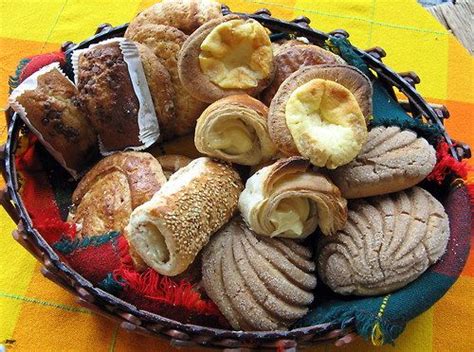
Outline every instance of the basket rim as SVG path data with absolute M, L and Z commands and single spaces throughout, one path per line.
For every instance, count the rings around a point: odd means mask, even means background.
M 293 329 L 286 331 L 240 331 L 220 329 L 191 324 L 187 324 L 144 310 L 140 310 L 135 306 L 98 288 L 68 265 L 62 261 L 52 248 L 34 227 L 18 190 L 18 181 L 15 160 L 15 152 L 18 142 L 19 133 L 23 123 L 18 114 L 14 113 L 9 123 L 7 141 L 5 147 L 5 168 L 8 193 L 29 238 L 43 255 L 43 263 L 50 262 L 55 269 L 67 277 L 69 286 L 76 291 L 83 288 L 95 299 L 88 303 L 99 304 L 101 309 L 105 310 L 114 315 L 121 315 L 116 312 L 127 313 L 144 320 L 149 325 L 155 324 L 187 333 L 191 335 L 205 335 L 221 339 L 237 339 L 241 342 L 252 341 L 252 343 L 263 344 L 282 339 L 299 339 L 309 334 L 322 338 L 331 331 L 342 328 L 340 324 L 333 322 Z M 417 111 L 432 122 L 440 126 L 453 154 L 457 159 L 461 158 L 453 146 L 451 139 L 445 130 L 441 119 L 433 109 L 407 80 L 385 65 L 377 58 L 362 50 L 354 48 L 363 59 L 379 76 L 387 80 L 391 86 L 398 88 L 409 100 Z M 290 22 L 284 21 L 270 17 L 267 13 L 257 13 L 253 14 L 236 14 L 255 19 L 268 27 L 277 28 L 288 32 L 297 33 L 309 39 L 315 43 L 327 40 L 331 35 L 338 36 L 335 34 L 328 34 L 312 29 L 307 25 L 309 21 L 303 21 L 296 19 Z M 69 56 L 73 51 L 124 32 L 128 24 L 110 28 L 89 38 L 65 52 Z M 345 332 L 352 331 L 354 320 L 352 319 L 344 325 Z M 196 342 L 207 347 L 214 345 L 212 343 Z M 169 338 L 170 334 L 154 332 Z M 136 320 L 124 318 L 137 325 Z

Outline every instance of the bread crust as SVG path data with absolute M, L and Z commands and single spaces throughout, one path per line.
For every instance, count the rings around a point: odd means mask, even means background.
M 202 26 L 191 35 L 187 39 L 183 46 L 179 56 L 178 67 L 179 76 L 184 86 L 191 95 L 197 99 L 204 102 L 211 103 L 227 96 L 242 94 L 247 94 L 251 96 L 255 96 L 261 92 L 264 88 L 268 86 L 273 79 L 275 67 L 276 66 L 272 65 L 272 70 L 268 77 L 260 80 L 257 86 L 246 89 L 224 89 L 210 81 L 209 77 L 202 72 L 199 61 L 200 48 L 202 43 L 213 29 L 222 23 L 241 18 L 237 15 L 229 15 L 210 21 Z
M 308 82 L 314 79 L 321 79 L 334 81 L 348 89 L 355 97 L 363 114 L 366 119 L 372 114 L 372 86 L 369 79 L 359 70 L 349 65 L 319 65 L 317 66 L 309 66 L 303 67 L 293 73 L 281 84 L 270 104 L 268 118 L 268 125 L 270 136 L 281 152 L 288 156 L 293 156 L 300 155 L 286 122 L 285 111 L 288 100 L 295 89 Z
M 188 165 L 192 160 L 192 159 L 185 156 L 168 154 L 169 155 L 163 155 L 156 157 L 162 168 L 165 175 L 168 180 L 171 175 L 180 169 Z

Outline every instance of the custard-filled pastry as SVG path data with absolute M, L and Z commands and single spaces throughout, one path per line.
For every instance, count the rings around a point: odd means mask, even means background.
M 423 180 L 433 169 L 436 163 L 436 151 L 425 139 L 417 136 L 414 132 L 407 130 L 402 131 L 396 126 L 384 127 L 380 126 L 374 128 L 369 132 L 367 142 L 354 160 L 347 164 L 329 172 L 329 176 L 341 191 L 343 196 L 348 199 L 355 198 L 361 198 L 395 192 L 412 187 Z
M 269 109 L 268 124 L 270 136 L 281 152 L 287 155 L 301 155 L 309 159 L 313 165 L 332 169 L 348 163 L 355 158 L 360 151 L 367 138 L 367 129 L 365 117 L 370 114 L 372 88 L 369 79 L 356 68 L 346 65 L 322 65 L 303 67 L 288 77 L 281 85 L 272 101 Z
M 105 158 L 98 162 L 80 181 L 72 196 L 73 211 L 68 215 L 68 221 L 76 224 L 78 237 L 100 235 L 110 231 L 123 231 L 129 220 L 130 215 L 135 208 L 150 199 L 162 186 L 167 181 L 159 162 L 150 154 L 143 152 L 119 152 Z M 140 262 L 139 257 L 135 255 L 132 246 L 131 254 L 135 264 Z
M 189 93 L 197 99 L 207 103 L 211 103 L 226 96 L 240 94 L 256 95 L 269 85 L 274 76 L 274 69 L 272 49 L 270 40 L 267 30 L 259 23 L 252 19 L 243 19 L 236 15 L 229 15 L 219 19 L 211 21 L 201 27 L 190 36 L 183 45 L 179 58 L 178 67 L 180 80 Z
M 207 294 L 215 303 L 234 329 L 239 330 L 285 330 L 296 321 L 305 315 L 314 297 L 311 291 L 316 287 L 315 264 L 311 257 L 311 250 L 289 239 L 269 238 L 257 236 L 243 223 L 240 217 L 236 217 L 213 237 L 203 252 L 202 261 L 202 280 Z
M 322 280 L 335 292 L 345 295 L 361 295 L 366 296 L 386 294 L 402 287 L 416 279 L 431 265 L 438 261 L 445 252 L 450 233 L 448 216 L 440 202 L 424 189 L 417 187 L 387 195 L 350 201 L 347 225 L 333 236 L 318 239 L 318 273 Z
M 174 276 L 183 272 L 194 260 L 199 251 L 204 247 L 212 235 L 231 218 L 237 208 L 239 196 L 243 186 L 237 173 L 231 166 L 213 161 L 208 158 L 204 157 L 195 160 L 172 175 L 166 184 L 154 195 L 152 199 L 134 210 L 130 217 L 130 221 L 126 228 L 125 235 L 141 257 L 148 265 L 161 274 L 169 276 Z
M 262 102 L 269 106 L 280 85 L 294 72 L 302 67 L 307 66 L 327 64 L 345 64 L 343 59 L 329 51 L 314 45 L 310 45 L 294 40 L 283 44 L 274 55 L 275 67 L 275 76 L 272 82 L 262 93 Z
M 247 95 L 236 95 L 221 99 L 213 103 L 206 109 L 198 120 L 194 137 L 196 148 L 202 153 L 227 161 L 244 165 L 256 165 L 270 159 L 276 152 L 276 148 L 269 136 L 267 126 L 267 107 L 259 101 Z
M 174 27 L 187 34 L 191 34 L 195 30 L 202 25 L 213 19 L 222 17 L 221 6 L 219 2 L 212 0 L 164 0 L 144 10 L 137 15 L 130 23 L 126 33 L 132 33 L 140 29 L 143 25 L 152 24 L 166 25 Z
M 258 234 L 272 237 L 276 236 L 292 238 L 304 238 L 314 232 L 318 226 L 323 234 L 330 235 L 334 233 L 345 225 L 347 214 L 346 200 L 342 198 L 339 189 L 326 177 L 310 170 L 310 163 L 302 157 L 292 157 L 285 159 L 281 159 L 273 164 L 259 170 L 247 180 L 244 191 L 240 194 L 239 208 L 243 218 L 250 228 Z

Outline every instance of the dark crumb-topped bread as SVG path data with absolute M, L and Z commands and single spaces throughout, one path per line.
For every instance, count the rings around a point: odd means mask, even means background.
M 97 130 L 104 150 L 109 151 L 120 150 L 130 146 L 140 146 L 138 121 L 139 101 L 134 91 L 129 72 L 118 41 L 96 46 L 79 55 L 79 63 L 77 75 L 78 81 L 76 82 L 80 92 L 80 99 L 87 108 L 91 122 Z
M 79 172 L 84 169 L 91 157 L 96 154 L 97 142 L 96 135 L 85 116 L 78 98 L 78 91 L 69 79 L 53 64 L 45 73 L 38 72 L 38 74 L 30 77 L 11 94 L 10 103 L 15 111 L 17 111 L 27 124 L 34 128 L 34 132 L 52 155 L 76 178 Z

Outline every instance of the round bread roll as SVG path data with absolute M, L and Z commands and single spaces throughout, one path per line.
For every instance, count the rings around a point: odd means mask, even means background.
M 277 52 L 274 51 L 275 71 L 275 76 L 272 82 L 262 93 L 261 97 L 263 103 L 269 106 L 278 89 L 285 79 L 289 77 L 293 73 L 302 67 L 315 65 L 330 64 L 345 64 L 343 59 L 329 51 L 315 45 L 310 45 L 294 40 L 281 45 Z
M 428 192 L 418 186 L 411 189 L 387 195 L 349 202 L 349 211 L 347 225 L 333 236 L 320 237 L 318 245 L 318 272 L 321 279 L 334 291 L 340 294 L 369 296 L 389 293 L 403 287 L 417 278 L 431 265 L 438 261 L 445 251 L 450 233 L 448 217 L 441 203 Z
M 237 208 L 238 198 L 243 186 L 237 172 L 228 165 L 222 164 L 205 157 L 196 159 L 172 175 L 168 181 L 159 191 L 155 193 L 152 199 L 135 209 L 132 213 L 124 234 L 144 261 L 158 273 L 169 276 L 175 276 L 185 271 L 194 260 L 199 252 L 206 244 L 211 236 L 232 217 Z
M 203 287 L 235 330 L 281 330 L 286 329 L 307 313 L 309 304 L 313 301 L 312 290 L 316 287 L 315 265 L 311 258 L 311 251 L 291 240 L 285 239 L 274 239 L 259 237 L 249 230 L 239 217 L 236 217 L 215 235 L 203 252 L 202 263 Z
M 194 128 L 198 118 L 207 105 L 191 96 L 185 88 L 179 78 L 178 71 L 178 56 L 182 46 L 188 36 L 176 28 L 165 25 L 149 24 L 145 24 L 140 26 L 133 31 L 127 31 L 124 36 L 131 40 L 144 44 L 150 48 L 169 72 L 174 92 L 174 103 L 176 118 L 174 125 L 174 134 L 181 136 L 190 133 Z
M 349 162 L 357 156 L 366 140 L 367 136 L 367 128 L 365 118 L 371 111 L 371 100 L 372 88 L 369 79 L 361 72 L 355 68 L 347 65 L 321 65 L 303 67 L 288 77 L 281 85 L 271 103 L 268 116 L 268 125 L 270 136 L 280 151 L 288 156 L 301 155 L 309 159 L 313 165 L 333 169 Z
M 212 0 L 164 0 L 144 10 L 133 19 L 128 26 L 127 33 L 131 34 L 140 29 L 143 25 L 150 24 L 168 25 L 176 28 L 187 34 L 191 34 L 195 30 L 202 25 L 213 19 L 222 17 L 221 6 L 219 2 Z
M 339 188 L 343 196 L 348 199 L 366 197 L 395 192 L 412 187 L 424 179 L 432 170 L 436 163 L 436 151 L 424 138 L 418 137 L 414 132 L 406 130 L 401 131 L 399 127 L 394 126 L 388 127 L 374 127 L 369 133 L 367 142 L 357 157 L 353 161 L 334 170 L 329 170 L 329 175 L 332 180 Z
M 197 123 L 194 137 L 196 148 L 202 153 L 227 161 L 243 165 L 256 165 L 269 160 L 275 154 L 277 150 L 269 136 L 267 125 L 267 107 L 259 101 L 247 95 L 235 95 L 218 100 L 210 105 L 201 115 Z
M 202 26 L 190 36 L 183 45 L 178 61 L 179 76 L 184 86 L 193 97 L 204 102 L 211 103 L 224 97 L 239 94 L 246 94 L 255 96 L 268 86 L 273 78 L 274 72 L 273 55 L 269 36 L 265 28 L 258 22 L 252 19 L 243 19 L 236 15 L 229 15 L 219 19 L 213 20 Z
M 192 160 L 192 159 L 185 156 L 179 155 L 168 154 L 166 155 L 161 155 L 156 157 L 160 164 L 163 170 L 164 175 L 165 175 L 167 180 L 177 171 L 182 168 L 188 165 Z
M 239 199 L 239 208 L 243 218 L 250 228 L 258 234 L 271 237 L 275 236 L 293 238 L 304 238 L 314 232 L 318 226 L 325 235 L 329 235 L 344 227 L 347 215 L 346 200 L 341 197 L 339 189 L 326 177 L 310 170 L 310 163 L 305 159 L 298 156 L 285 159 L 281 159 L 269 166 L 263 167 L 248 179 Z

